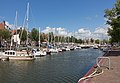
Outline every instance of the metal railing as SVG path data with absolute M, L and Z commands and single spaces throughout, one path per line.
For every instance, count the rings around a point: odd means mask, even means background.
M 108 57 L 99 57 L 96 59 L 96 63 L 98 67 L 100 67 L 99 63 L 101 63 L 99 62 L 103 60 L 101 59 L 107 59 L 108 60 L 108 64 L 109 66 L 108 67 L 110 71 L 111 66 L 110 62 L 110 58 Z M 99 61 L 99 59 L 100 59 L 100 60 Z

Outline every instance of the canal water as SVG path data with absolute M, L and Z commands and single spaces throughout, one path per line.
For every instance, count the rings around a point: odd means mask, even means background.
M 103 52 L 97 49 L 82 49 L 80 50 L 69 51 L 58 53 L 59 54 L 48 55 L 44 57 L 41 57 L 33 61 L 0 61 L 0 83 L 77 83 L 78 80 L 95 64 L 95 61 L 98 56 L 102 56 L 103 54 Z

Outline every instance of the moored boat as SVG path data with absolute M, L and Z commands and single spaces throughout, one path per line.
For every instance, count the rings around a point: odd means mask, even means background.
M 93 49 L 98 49 L 99 48 L 96 44 L 95 46 L 94 44 Z
M 25 51 L 20 51 L 8 50 L 9 51 L 5 51 L 2 56 L 5 56 L 9 58 L 9 60 L 34 60 L 34 57 L 31 52 L 24 50 Z
M 58 53 L 58 49 L 56 48 L 51 48 L 48 50 L 52 53 Z
M 38 57 L 47 55 L 47 53 L 46 52 L 39 49 L 33 49 L 32 52 L 35 57 Z

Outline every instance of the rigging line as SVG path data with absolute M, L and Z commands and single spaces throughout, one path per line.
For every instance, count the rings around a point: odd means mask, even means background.
M 31 22 L 33 23 L 29 23 L 35 25 L 34 28 L 37 28 L 36 25 L 37 22 L 36 21 L 34 18 L 34 14 L 33 13 L 32 8 L 33 7 L 29 6 L 29 9 L 26 15 L 26 18 L 23 20 L 27 19 L 28 13 L 29 11 L 29 15 L 30 17 L 29 22 Z M 32 20 L 33 21 L 31 21 L 31 20 Z M 24 22 L 24 24 L 25 24 L 25 23 Z M 32 29 L 32 26 L 31 27 Z
M 35 19 L 34 21 L 34 16 L 31 6 L 29 10 L 30 10 L 31 20 L 32 18 L 32 24 L 35 25 L 36 28 L 36 23 L 37 23 Z
M 26 23 L 27 24 L 26 20 L 27 18 L 27 13 L 26 11 L 25 15 L 22 27 L 22 31 L 19 32 L 21 32 L 20 36 L 20 40 L 21 39 L 23 31 L 23 30 L 27 30 L 26 27 L 27 27 Z M 27 8 L 28 8 L 28 7 L 27 6 Z M 26 25 L 26 26 L 25 26 L 25 25 Z

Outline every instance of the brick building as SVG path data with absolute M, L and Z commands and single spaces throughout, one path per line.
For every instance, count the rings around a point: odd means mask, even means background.
M 5 22 L 1 22 L 0 25 L 0 30 L 6 29 L 5 28 Z

